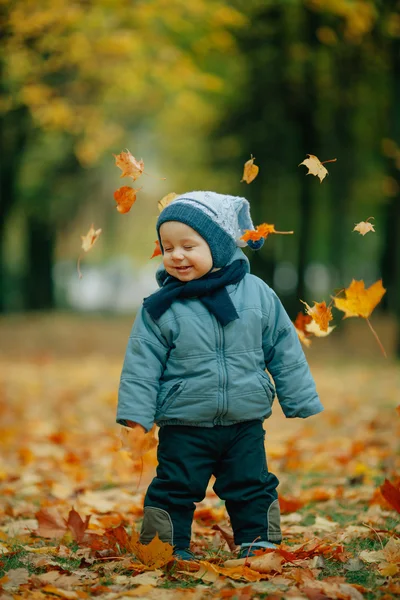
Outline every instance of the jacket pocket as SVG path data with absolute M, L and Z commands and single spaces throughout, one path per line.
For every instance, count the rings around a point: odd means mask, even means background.
M 184 387 L 186 382 L 180 380 L 173 385 L 168 391 L 166 395 L 161 399 L 157 405 L 156 418 L 164 414 L 176 399 L 179 395 Z
M 270 379 L 269 375 L 264 371 L 259 371 L 261 372 L 257 372 L 257 374 L 264 389 L 271 403 L 275 397 L 276 391 L 274 386 Z

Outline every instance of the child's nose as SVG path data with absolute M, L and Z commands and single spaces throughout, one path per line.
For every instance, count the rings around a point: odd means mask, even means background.
M 184 258 L 183 253 L 182 251 L 178 249 L 174 249 L 172 253 L 172 258 L 175 260 L 181 260 Z

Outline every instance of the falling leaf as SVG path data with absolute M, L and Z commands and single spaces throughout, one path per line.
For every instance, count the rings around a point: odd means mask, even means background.
M 337 308 L 346 314 L 343 318 L 358 317 L 368 318 L 382 298 L 386 291 L 382 285 L 382 280 L 379 280 L 366 289 L 363 280 L 358 281 L 353 279 L 349 287 L 344 290 L 345 292 L 346 298 L 340 298 L 334 297 L 333 300 Z
M 319 303 L 314 301 L 314 306 L 310 307 L 307 303 L 301 300 L 301 301 L 306 307 L 307 314 L 311 316 L 313 320 L 317 323 L 319 327 L 322 332 L 328 332 L 328 324 L 333 318 L 331 310 L 328 306 L 327 308 L 325 301 Z
M 147 452 L 158 445 L 154 434 L 157 426 L 153 425 L 152 429 L 147 433 L 140 427 L 131 428 L 127 427 L 121 427 L 121 436 L 122 448 L 128 452 L 133 460 L 140 458 Z
M 317 337 L 325 337 L 329 335 L 335 328 L 337 326 L 328 326 L 328 329 L 325 331 L 322 330 L 319 325 L 316 321 L 312 320 L 310 323 L 305 326 L 307 332 L 316 336 Z
M 375 232 L 374 225 L 368 221 L 374 217 L 370 217 L 365 221 L 363 221 L 356 224 L 353 230 L 353 231 L 357 231 L 363 236 L 370 231 Z
M 251 154 L 251 158 L 245 163 L 244 168 L 243 176 L 241 180 L 242 183 L 244 181 L 249 184 L 250 183 L 255 179 L 258 174 L 259 170 L 259 167 L 253 163 L 255 159 Z
M 159 212 L 160 212 L 167 206 L 176 198 L 179 196 L 175 193 L 171 192 L 158 201 L 158 204 L 157 204 Z
M 136 200 L 136 195 L 142 188 L 135 189 L 128 186 L 122 186 L 114 192 L 114 198 L 117 203 L 117 210 L 121 213 L 125 213 L 129 212 L 132 206 Z
M 321 184 L 322 181 L 328 173 L 327 169 L 322 164 L 330 162 L 334 162 L 338 159 L 333 159 L 321 162 L 316 156 L 311 154 L 307 154 L 308 158 L 297 166 L 304 165 L 309 169 L 307 175 L 311 174 L 319 177 Z
M 295 329 L 300 341 L 302 342 L 305 347 L 310 347 L 311 345 L 311 338 L 307 336 L 304 332 L 295 328 Z
M 257 241 L 262 238 L 267 238 L 269 234 L 292 234 L 295 232 L 291 231 L 283 232 L 275 230 L 275 226 L 272 224 L 263 223 L 263 224 L 257 226 L 255 230 L 245 230 L 244 234 L 242 235 L 240 239 L 246 242 L 250 240 L 253 241 Z
M 101 228 L 96 230 L 94 229 L 94 225 L 92 224 L 86 236 L 81 236 L 82 242 L 82 249 L 86 252 L 88 252 L 93 246 L 102 232 Z
M 400 514 L 400 483 L 396 488 L 389 480 L 385 479 L 384 483 L 380 486 L 380 490 L 383 496 L 388 503 Z
M 160 245 L 159 240 L 156 240 L 155 243 L 155 247 L 152 256 L 150 257 L 151 259 L 158 256 L 162 255 L 162 253 Z
M 144 163 L 142 159 L 138 161 L 127 149 L 126 152 L 122 151 L 119 155 L 112 154 L 115 158 L 115 163 L 122 171 L 121 177 L 131 177 L 134 181 L 140 177 L 144 171 Z
M 146 545 L 139 542 L 139 534 L 133 529 L 130 542 L 131 546 L 131 550 L 142 563 L 155 569 L 160 568 L 172 560 L 173 556 L 173 546 L 168 543 L 165 543 L 161 541 L 157 533 L 150 543 Z
M 295 319 L 294 324 L 296 331 L 300 340 L 306 348 L 311 346 L 311 334 L 306 331 L 306 325 L 312 322 L 312 318 L 309 314 L 305 314 L 300 311 Z

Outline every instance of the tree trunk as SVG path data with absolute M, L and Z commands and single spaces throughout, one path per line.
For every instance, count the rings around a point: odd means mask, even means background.
M 385 208 L 385 231 L 383 236 L 384 242 L 381 258 L 381 270 L 383 278 L 383 284 L 387 291 L 385 302 L 386 307 L 396 318 L 396 343 L 395 348 L 396 356 L 400 358 L 400 173 L 394 158 L 388 158 L 388 175 L 392 181 L 393 194 Z M 387 137 L 395 142 L 398 149 L 400 145 L 400 113 L 399 109 L 400 103 L 400 39 L 392 39 L 390 48 L 392 69 L 391 74 L 392 89 L 391 106 Z
M 55 227 L 50 223 L 43 221 L 36 215 L 32 215 L 27 218 L 27 265 L 24 290 L 24 301 L 26 310 L 46 310 L 54 308 L 54 291 L 52 271 L 54 253 L 56 238 L 56 234 Z
M 16 194 L 17 192 L 16 187 L 24 149 L 28 135 L 29 121 L 29 114 L 24 106 L 0 118 L 0 154 L 1 158 L 0 165 L 0 312 L 4 312 L 6 308 L 6 299 L 5 295 L 6 285 L 6 266 L 4 240 L 4 236 L 7 219 L 17 199 Z

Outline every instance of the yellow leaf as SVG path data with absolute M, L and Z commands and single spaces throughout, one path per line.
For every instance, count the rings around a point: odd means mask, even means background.
M 353 229 L 353 231 L 357 231 L 363 236 L 370 231 L 375 232 L 375 230 L 373 224 L 369 222 L 368 221 L 364 221 L 357 223 Z M 369 217 L 372 218 L 374 217 Z
M 383 563 L 380 566 L 379 570 L 380 574 L 386 577 L 388 577 L 393 576 L 397 574 L 399 570 L 399 568 L 396 564 L 390 563 Z
M 172 192 L 163 197 L 162 199 L 158 201 L 158 204 L 157 204 L 159 212 L 160 212 L 167 206 L 178 196 L 176 193 Z
M 251 154 L 251 158 L 245 163 L 244 168 L 243 176 L 241 180 L 242 183 L 244 181 L 249 184 L 250 183 L 255 179 L 258 174 L 259 170 L 259 167 L 253 163 L 255 159 Z
M 304 165 L 309 169 L 307 175 L 311 174 L 319 177 L 321 184 L 325 177 L 328 173 L 327 169 L 323 165 L 323 164 L 316 156 L 311 154 L 307 154 L 308 158 L 297 166 Z M 337 159 L 333 159 L 323 162 L 335 162 Z
M 82 246 L 81 246 L 84 251 L 87 252 L 91 249 L 97 240 L 102 231 L 102 229 L 101 228 L 96 230 L 94 228 L 93 224 L 92 224 L 86 236 L 81 236 L 82 242 Z
M 363 280 L 357 281 L 353 279 L 349 287 L 345 289 L 346 298 L 340 298 L 334 297 L 333 300 L 337 308 L 345 313 L 343 318 L 354 317 L 359 317 L 368 318 L 382 298 L 386 291 L 382 285 L 382 280 L 379 280 L 366 289 Z
M 133 529 L 130 542 L 131 550 L 142 563 L 155 569 L 160 568 L 172 560 L 173 556 L 173 546 L 168 543 L 163 542 L 159 539 L 158 532 L 149 544 L 141 544 L 139 540 L 139 534 Z

